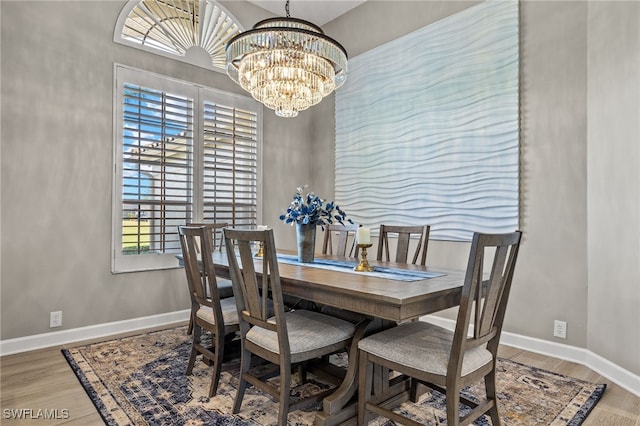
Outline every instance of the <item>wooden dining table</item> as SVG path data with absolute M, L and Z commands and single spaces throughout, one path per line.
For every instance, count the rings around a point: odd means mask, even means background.
M 285 294 L 315 303 L 357 313 L 371 319 L 364 333 L 374 332 L 383 323 L 394 323 L 415 320 L 422 316 L 459 305 L 465 272 L 463 271 L 387 262 L 369 261 L 370 265 L 388 268 L 439 272 L 439 276 L 411 281 L 403 281 L 375 276 L 371 273 L 356 273 L 344 270 L 329 270 L 316 267 L 312 264 L 295 264 L 278 262 L 282 290 Z M 346 373 L 342 382 L 335 392 L 325 398 L 322 411 L 317 412 L 316 425 L 355 424 L 357 413 L 357 360 L 350 360 Z M 216 275 L 229 278 L 228 261 L 225 252 L 217 252 L 213 255 L 216 268 Z M 319 259 L 341 259 L 329 256 L 315 256 Z M 400 398 L 389 403 L 400 403 Z M 262 262 L 258 257 L 255 262 Z

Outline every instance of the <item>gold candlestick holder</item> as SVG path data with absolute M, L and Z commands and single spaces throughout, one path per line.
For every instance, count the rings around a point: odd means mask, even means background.
M 370 272 L 375 271 L 373 267 L 369 265 L 367 258 L 367 249 L 373 245 L 371 244 L 360 244 L 356 244 L 361 251 L 361 259 L 359 264 L 354 267 L 354 271 L 363 272 Z
M 257 252 L 254 257 L 263 257 L 264 255 L 264 243 L 265 242 L 261 241 L 259 243 L 259 247 Z M 268 230 L 268 226 L 264 225 L 256 225 L 256 230 L 260 231 L 264 231 Z

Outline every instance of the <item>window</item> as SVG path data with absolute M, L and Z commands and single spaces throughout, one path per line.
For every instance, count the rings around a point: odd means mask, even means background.
M 191 222 L 227 222 L 233 226 L 248 226 L 257 224 L 258 210 L 259 156 L 258 149 L 261 136 L 261 106 L 250 98 L 223 92 L 117 65 L 116 72 L 115 160 L 113 218 L 113 272 L 122 272 L 177 267 L 175 255 L 181 252 L 176 227 Z
M 185 1 L 163 0 L 130 0 L 124 6 L 119 15 L 114 32 L 114 42 L 126 45 L 216 71 L 225 73 L 226 65 L 226 56 L 225 47 L 228 41 L 243 30 L 237 19 L 215 0 L 193 0 Z

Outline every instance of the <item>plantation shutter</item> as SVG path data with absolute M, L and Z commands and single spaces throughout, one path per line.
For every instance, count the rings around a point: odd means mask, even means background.
M 190 221 L 192 217 L 193 159 L 193 99 L 159 90 L 147 88 L 132 84 L 124 84 L 124 106 L 122 160 L 123 167 L 122 186 L 122 250 L 123 254 L 178 253 L 181 247 L 177 236 L 177 227 Z
M 179 226 L 196 222 L 225 222 L 232 226 L 253 226 L 258 223 L 259 151 L 262 130 L 262 107 L 258 102 L 248 97 L 221 91 L 116 64 L 116 98 L 114 122 L 114 172 L 112 250 L 112 272 L 124 272 L 174 268 L 179 266 L 176 256 L 182 251 L 177 233 Z
M 253 225 L 257 224 L 257 160 L 258 114 L 246 108 L 206 100 L 203 107 L 204 115 L 203 129 L 204 133 L 204 155 L 203 210 L 205 222 L 226 222 L 235 227 Z

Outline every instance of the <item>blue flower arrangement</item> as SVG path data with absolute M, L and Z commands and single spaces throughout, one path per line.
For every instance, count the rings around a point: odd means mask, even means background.
M 306 185 L 302 188 L 298 187 L 291 203 L 284 214 L 280 215 L 279 219 L 283 221 L 287 224 L 303 224 L 320 225 L 323 230 L 325 225 L 331 224 L 335 221 L 342 224 L 345 219 L 350 223 L 353 223 L 351 219 L 346 219 L 346 213 L 337 206 L 333 201 L 325 204 L 325 200 L 320 198 L 313 192 L 307 193 L 305 197 L 301 194 Z

